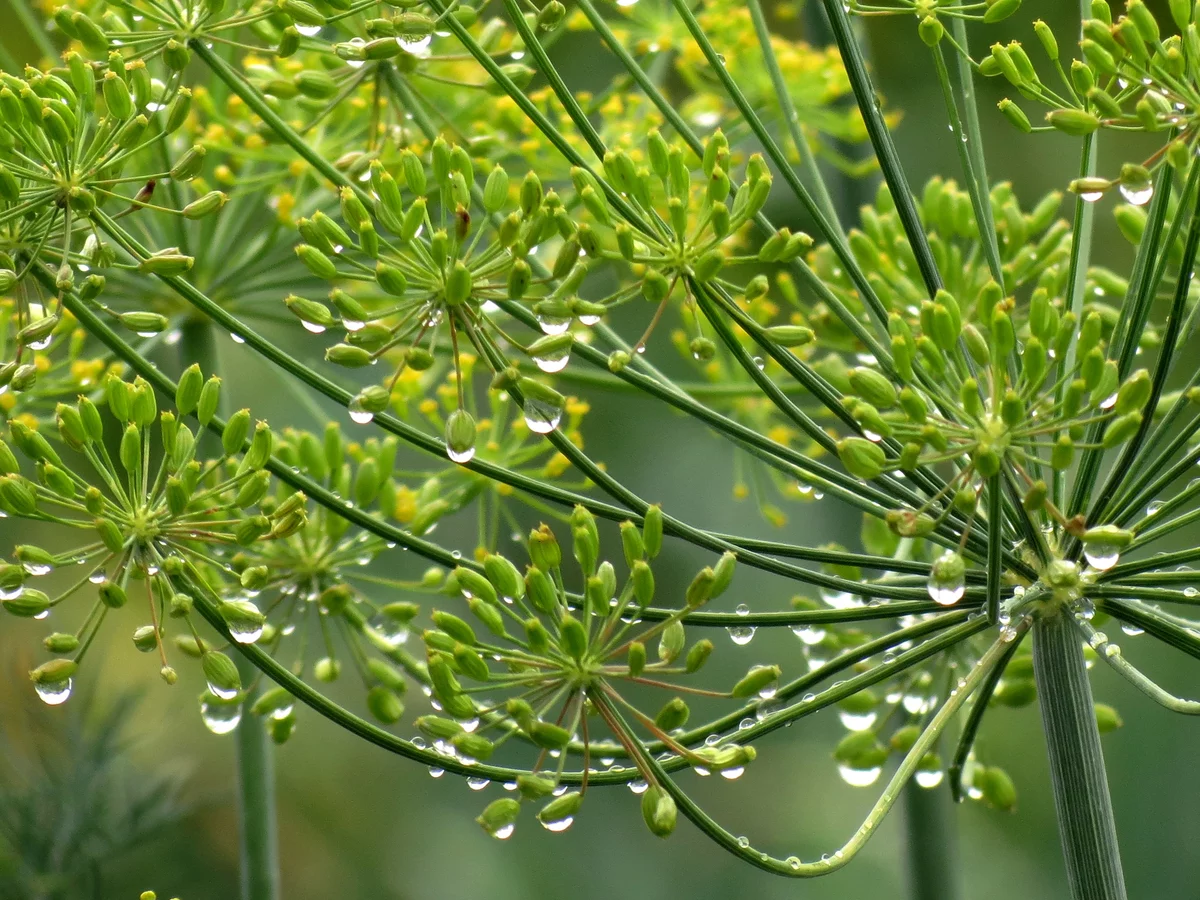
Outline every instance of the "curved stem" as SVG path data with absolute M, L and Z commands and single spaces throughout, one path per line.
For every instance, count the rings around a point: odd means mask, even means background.
M 1050 763 L 1051 777 L 1063 853 L 1074 900 L 1127 900 L 1110 796 L 1080 635 L 1069 612 L 1060 608 L 1036 621 L 1034 628 L 1034 653 L 1035 675 Z

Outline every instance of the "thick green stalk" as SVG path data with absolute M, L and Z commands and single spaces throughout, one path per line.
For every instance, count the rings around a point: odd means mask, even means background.
M 244 713 L 236 732 L 237 794 L 240 846 L 240 900 L 278 900 L 280 895 L 273 756 L 263 717 L 249 714 L 249 709 L 261 691 L 260 676 L 253 663 L 243 656 L 237 656 L 237 663 L 242 683 L 250 686 L 244 701 Z M 183 367 L 197 362 L 206 376 L 220 371 L 215 327 L 208 318 L 190 318 L 182 327 L 179 350 Z
M 1038 619 L 1034 627 L 1034 663 L 1062 848 L 1074 900 L 1127 900 L 1113 813 L 1080 634 L 1067 610 L 1060 609 Z
M 263 678 L 252 662 L 239 655 L 237 662 L 243 683 L 256 684 L 246 695 L 244 713 L 236 732 L 236 747 L 238 782 L 238 808 L 241 868 L 240 873 L 241 900 L 279 900 L 280 894 L 273 747 L 267 733 L 264 717 L 250 714 L 248 710 L 262 690 L 258 684 Z
M 962 895 L 957 848 L 957 827 L 955 821 L 955 810 L 948 788 L 945 784 L 932 789 L 923 788 L 912 780 L 905 789 L 904 804 L 906 878 L 910 900 L 958 900 Z

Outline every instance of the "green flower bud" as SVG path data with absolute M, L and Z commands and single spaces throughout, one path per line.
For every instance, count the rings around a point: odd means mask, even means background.
M 485 576 L 471 569 L 460 566 L 454 569 L 452 574 L 464 597 L 468 599 L 477 598 L 495 606 L 499 602 L 495 588 Z
M 549 572 L 558 568 L 561 564 L 562 554 L 556 538 L 547 525 L 543 524 L 531 531 L 529 538 L 529 551 L 531 563 L 543 572 Z M 647 546 L 649 554 L 649 541 Z
M 54 659 L 42 664 L 29 673 L 31 681 L 38 685 L 50 685 L 61 684 L 71 678 L 78 669 L 78 665 L 75 661 L 66 659 Z
M 686 672 L 690 674 L 699 670 L 706 663 L 715 646 L 707 638 L 697 642 L 690 648 L 685 659 L 685 666 Z
M 1130 412 L 1115 419 L 1110 422 L 1102 437 L 1102 445 L 1104 449 L 1112 449 L 1131 439 L 1141 426 L 1143 418 L 1141 412 Z
M 668 663 L 674 661 L 682 652 L 686 643 L 686 632 L 682 622 L 677 620 L 672 622 L 664 628 L 661 634 L 657 651 L 660 660 Z
M 79 640 L 74 634 L 64 633 L 54 633 L 47 636 L 43 641 L 43 645 L 48 652 L 59 654 L 64 654 L 74 652 L 79 646 Z
M 731 697 L 741 699 L 749 698 L 757 695 L 779 679 L 781 672 L 780 666 L 774 665 L 770 666 L 753 666 L 744 677 L 736 683 L 730 693 Z
M 203 652 L 201 659 L 203 672 L 210 688 L 218 697 L 226 698 L 240 691 L 242 686 L 236 666 L 230 657 L 217 651 L 210 651 Z
M 571 737 L 567 730 L 554 724 L 537 720 L 533 720 L 526 729 L 530 738 L 534 744 L 545 749 L 560 750 L 564 748 L 569 744 Z
M 685 701 L 677 696 L 668 701 L 656 716 L 655 723 L 661 730 L 669 732 L 684 727 L 690 715 L 690 711 Z
M 886 468 L 887 460 L 883 449 L 875 443 L 864 438 L 850 437 L 837 442 L 838 457 L 848 472 L 857 477 L 869 480 L 879 477 Z
M 523 597 L 525 592 L 525 585 L 517 568 L 507 559 L 497 554 L 488 554 L 484 560 L 484 570 L 487 578 L 496 589 L 497 593 L 501 596 L 512 600 L 517 600 Z
M 228 195 L 220 191 L 211 191 L 186 205 L 181 211 L 184 216 L 189 219 L 200 219 L 220 210 L 228 200 Z
M 180 253 L 176 250 L 164 250 L 138 262 L 138 271 L 143 274 L 158 275 L 164 277 L 176 277 L 184 274 L 192 269 L 194 258 Z
M 1055 128 L 1067 134 L 1077 136 L 1085 136 L 1093 133 L 1099 128 L 1100 120 L 1094 115 L 1084 110 L 1069 108 L 1050 111 L 1046 116 L 1046 121 Z
M 677 820 L 677 809 L 674 799 L 667 793 L 656 786 L 651 786 L 642 794 L 641 807 L 643 818 L 648 828 L 654 835 L 664 838 L 669 837 L 674 831 Z
M 918 32 L 921 39 L 927 46 L 934 47 L 939 43 L 944 34 L 944 27 L 936 17 L 931 15 L 926 15 L 920 22 L 918 28 Z
M 975 773 L 974 780 L 974 786 L 980 790 L 983 796 L 983 800 L 990 806 L 1003 811 L 1010 812 L 1016 808 L 1016 791 L 1015 786 L 1011 778 L 1004 770 L 997 767 L 985 767 Z
M 44 592 L 31 588 L 26 588 L 16 597 L 0 601 L 7 612 L 21 618 L 35 618 L 45 613 L 51 606 L 50 599 Z
M 510 797 L 504 797 L 493 800 L 475 820 L 488 834 L 501 839 L 507 838 L 511 833 L 520 811 L 520 801 Z M 553 782 L 550 789 L 553 790 Z
M 644 643 L 637 641 L 632 641 L 629 646 L 627 657 L 629 672 L 632 677 L 637 677 L 641 675 L 644 670 L 647 660 L 647 652 Z
M 128 601 L 127 595 L 123 587 L 119 584 L 106 579 L 99 586 L 98 594 L 101 601 L 105 606 L 111 609 L 118 609 L 123 607 Z
M 1122 727 L 1124 723 L 1116 709 L 1109 705 L 1100 703 L 1094 703 L 1094 710 L 1098 731 L 1102 734 L 1109 733 Z

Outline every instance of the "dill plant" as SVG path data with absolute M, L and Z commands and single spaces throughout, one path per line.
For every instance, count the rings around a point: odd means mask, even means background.
M 1196 656 L 1194 549 L 1155 551 L 1196 517 L 1200 371 L 1185 363 L 1198 309 L 1191 283 L 1200 238 L 1197 9 L 1181 0 L 1159 21 L 1140 0 L 1083 3 L 1078 35 L 1031 23 L 1027 42 L 991 43 L 989 25 L 1024 14 L 1018 0 L 818 3 L 836 47 L 819 49 L 791 38 L 794 5 L 673 0 L 473 3 L 360 0 L 82 0 L 15 3 L 40 65 L 0 56 L 0 281 L 7 440 L 0 446 L 0 505 L 9 519 L 41 523 L 52 548 L 20 542 L 0 569 L 6 619 L 51 619 L 33 689 L 56 705 L 92 674 L 88 648 L 124 606 L 144 619 L 131 636 L 169 684 L 194 664 L 208 684 L 197 705 L 211 731 L 238 733 L 245 897 L 277 896 L 270 743 L 286 743 L 306 709 L 407 760 L 505 790 L 477 818 L 485 833 L 504 840 L 526 819 L 560 832 L 585 813 L 588 790 L 627 784 L 651 833 L 666 838 L 682 816 L 745 863 L 784 876 L 820 876 L 848 864 L 911 784 L 1011 811 L 1015 779 L 974 750 L 990 706 L 1040 704 L 1066 866 L 1077 899 L 1126 895 L 1099 734 L 1121 725 L 1114 708 L 1093 702 L 1087 668 L 1099 660 L 1167 709 L 1195 715 L 1200 702 L 1174 695 L 1125 657 L 1115 629 Z M 831 764 L 853 786 L 884 785 L 861 826 L 840 849 L 808 862 L 728 832 L 689 797 L 681 770 L 735 778 L 757 758 L 755 739 L 830 708 L 846 727 Z M 691 418 L 735 448 L 734 496 L 751 492 L 779 541 L 705 530 L 633 492 L 585 452 L 590 395 L 633 390 Z M 921 185 L 909 184 L 854 25 L 856 16 L 907 16 L 926 47 L 960 166 Z M 1049 130 L 1078 138 L 1080 176 L 1029 206 L 988 178 L 979 120 L 1002 115 L 1030 142 Z M 273 366 L 319 426 L 253 419 L 221 372 L 216 336 L 228 335 Z M 715 629 L 745 646 L 759 628 L 787 627 L 801 640 L 789 657 L 755 664 L 731 684 L 707 674 Z M 860 547 L 786 543 L 787 504 L 836 504 L 864 517 Z M 1091 257 L 1097 199 L 1119 191 L 1116 224 L 1137 250 L 1130 272 L 1114 272 Z M 602 88 L 573 86 L 554 62 L 562 39 L 590 40 L 618 66 Z M 771 573 L 795 599 L 781 608 L 708 606 L 738 592 L 736 567 Z M 1160 144 L 1148 157 L 1102 171 L 1097 147 L 1119 130 L 1152 133 Z M 851 219 L 837 211 L 829 170 L 842 179 L 880 173 L 878 194 Z M 654 564 L 677 541 L 713 555 L 688 583 L 664 582 Z M 478 541 L 465 551 L 437 542 L 440 520 L 475 515 Z M 927 864 L 918 896 L 954 896 L 952 865 Z M 975 87 L 986 77 L 1008 82 L 1017 98 L 981 110 Z M 935 806 L 914 804 L 913 845 L 946 825 Z M 323 688 L 339 678 L 362 683 L 358 709 L 338 705 Z M 430 565 L 416 578 L 386 574 L 401 547 Z M 806 231 L 775 224 L 781 202 L 799 205 Z

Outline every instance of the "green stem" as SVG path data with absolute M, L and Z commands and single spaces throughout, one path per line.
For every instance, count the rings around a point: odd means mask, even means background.
M 957 827 L 955 821 L 955 810 L 946 784 L 931 789 L 923 788 L 913 781 L 906 787 L 904 796 L 905 850 L 908 897 L 912 900 L 958 900 L 962 895 L 957 852 Z
M 1080 634 L 1072 621 L 1070 612 L 1060 608 L 1047 616 L 1039 617 L 1034 628 L 1034 661 L 1039 700 L 1050 761 L 1051 777 L 1062 847 L 1074 900 L 1125 900 L 1126 894 L 1113 814 Z
M 243 683 L 254 683 L 245 699 L 242 719 L 236 731 L 236 746 L 238 781 L 238 805 L 241 865 L 240 883 L 242 900 L 277 900 L 281 896 L 279 881 L 278 841 L 276 822 L 273 748 L 267 733 L 264 717 L 250 714 L 249 709 L 261 691 L 259 673 L 254 664 L 240 655 L 236 660 Z
M 275 802 L 275 788 L 272 750 L 263 718 L 248 712 L 261 691 L 261 679 L 253 663 L 239 655 L 237 661 L 242 684 L 250 685 L 243 704 L 243 715 L 236 732 L 236 744 L 241 900 L 278 900 L 280 894 Z M 182 325 L 179 350 L 183 366 L 198 363 L 206 376 L 220 371 L 215 327 L 208 318 L 193 317 Z

